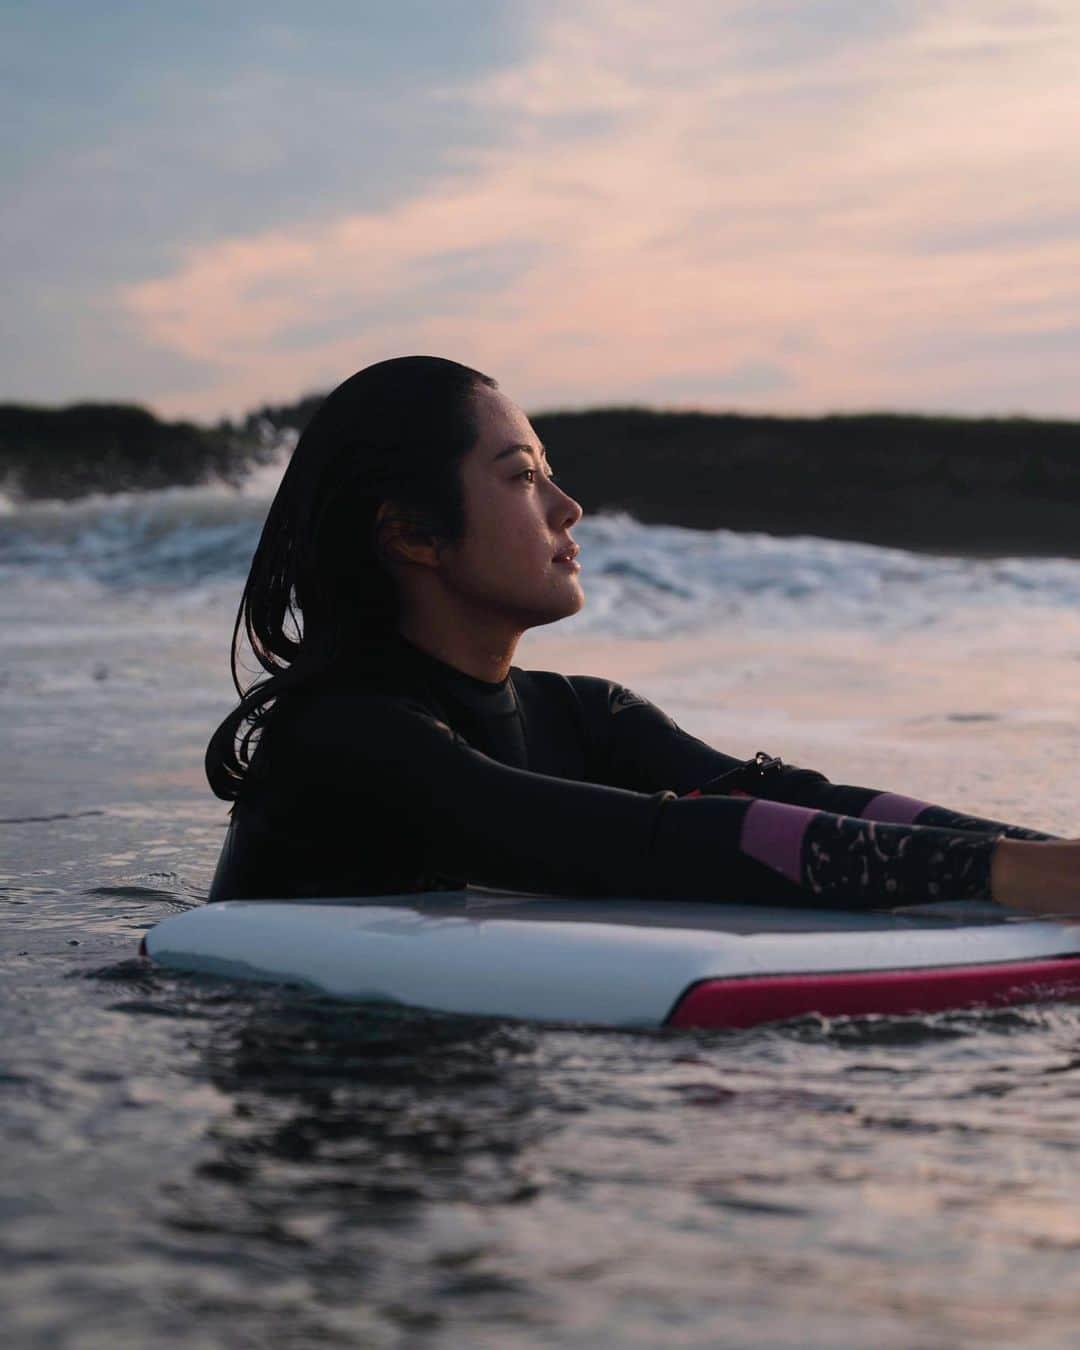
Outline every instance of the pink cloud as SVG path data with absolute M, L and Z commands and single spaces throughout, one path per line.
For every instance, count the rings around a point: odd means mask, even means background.
M 500 143 L 402 206 L 193 248 L 174 274 L 128 288 L 121 297 L 148 340 L 218 368 L 216 387 L 161 402 L 168 410 L 210 415 L 332 383 L 368 361 L 404 351 L 442 352 L 489 370 L 524 404 L 663 400 L 664 382 L 715 369 L 720 402 L 776 409 L 967 406 L 985 388 L 985 408 L 993 411 L 1007 363 L 1014 380 L 1024 351 L 985 355 L 981 375 L 963 355 L 963 334 L 1035 332 L 1048 317 L 1058 324 L 1080 299 L 1080 239 L 1067 234 L 1017 243 L 987 230 L 987 222 L 1080 216 L 1080 154 L 1073 130 L 1080 13 L 1061 0 L 1017 25 L 1012 7 L 982 0 L 942 3 L 906 28 L 816 52 L 814 62 L 757 64 L 744 29 L 727 27 L 724 6 L 688 3 L 675 26 L 652 4 L 587 0 L 551 8 L 528 63 L 474 88 L 469 96 L 506 130 Z M 493 286 L 463 283 L 458 306 L 424 306 L 418 273 L 453 251 L 495 257 L 515 248 L 525 261 Z M 1046 383 L 1046 357 L 1031 353 L 1032 379 L 1043 412 L 1080 413 L 1080 391 L 1060 354 L 1061 383 Z M 329 315 L 356 316 L 355 331 L 288 346 L 281 337 Z M 739 398 L 732 371 L 781 367 L 788 378 Z M 918 362 L 920 343 L 945 333 L 957 336 L 953 357 Z M 953 246 L 936 250 L 932 239 L 945 233 Z

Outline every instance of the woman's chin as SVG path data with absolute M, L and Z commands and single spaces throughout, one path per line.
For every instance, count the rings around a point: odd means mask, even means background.
M 554 623 L 578 613 L 585 606 L 585 596 L 580 586 L 576 586 L 574 590 L 559 598 L 543 616 L 536 619 L 533 626 L 538 626 Z

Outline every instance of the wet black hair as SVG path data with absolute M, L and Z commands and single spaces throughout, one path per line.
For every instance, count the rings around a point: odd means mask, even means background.
M 397 630 L 398 588 L 381 555 L 384 529 L 375 530 L 379 505 L 392 501 L 397 528 L 451 545 L 461 540 L 465 525 L 459 463 L 476 442 L 475 396 L 479 387 L 498 388 L 494 379 L 457 362 L 429 356 L 410 356 L 383 361 L 359 371 L 328 394 L 301 435 L 272 502 L 246 580 L 233 631 L 231 669 L 240 702 L 213 734 L 206 753 L 206 774 L 215 795 L 230 801 L 239 795 L 257 739 L 277 696 L 333 666 L 345 650 L 375 649 Z M 244 638 L 264 674 L 246 688 L 241 680 L 240 649 Z

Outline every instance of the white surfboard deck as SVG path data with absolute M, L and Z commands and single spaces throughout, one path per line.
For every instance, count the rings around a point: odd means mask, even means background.
M 932 905 L 899 911 L 810 910 L 680 901 L 563 899 L 471 888 L 466 891 L 343 900 L 218 902 L 166 918 L 146 934 L 144 952 L 166 968 L 301 986 L 339 999 L 413 1006 L 443 1012 L 615 1027 L 743 1026 L 816 1012 L 827 1014 L 911 1012 L 1049 997 L 1080 996 L 1080 922 L 1029 919 L 985 903 Z

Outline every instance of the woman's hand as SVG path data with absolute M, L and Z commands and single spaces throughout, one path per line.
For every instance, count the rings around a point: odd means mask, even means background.
M 1080 915 L 1080 840 L 1059 840 L 1047 842 L 1031 842 L 1002 838 L 997 842 L 991 862 L 990 882 L 993 899 L 998 903 L 1040 915 Z

